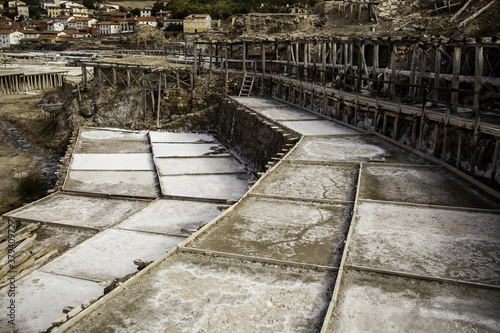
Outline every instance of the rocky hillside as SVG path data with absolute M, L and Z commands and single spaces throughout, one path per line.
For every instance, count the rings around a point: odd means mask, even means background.
M 237 16 L 233 21 L 233 27 L 244 37 L 266 37 L 270 35 L 281 38 L 285 37 L 318 36 L 357 36 L 364 37 L 375 36 L 443 36 L 453 38 L 500 37 L 500 1 L 496 0 L 380 0 L 374 5 L 352 5 L 339 1 L 326 1 L 316 4 L 311 15 L 295 14 L 297 15 L 267 14 L 262 13 L 242 15 Z

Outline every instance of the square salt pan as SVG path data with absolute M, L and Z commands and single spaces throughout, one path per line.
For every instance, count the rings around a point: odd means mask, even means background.
M 16 332 L 35 332 L 44 331 L 52 326 L 52 322 L 63 316 L 62 309 L 67 306 L 71 306 L 76 307 L 92 297 L 97 298 L 102 295 L 103 287 L 96 283 L 90 281 L 46 273 L 36 270 L 18 281 L 16 281 L 16 295 L 15 299 L 16 311 L 15 326 Z M 3 288 L 0 292 L 0 303 L 5 305 L 4 313 L 0 318 L 0 327 L 4 327 L 5 330 L 13 325 L 8 324 L 7 307 L 11 299 L 8 295 L 8 288 Z
M 160 180 L 162 191 L 165 196 L 186 197 L 203 199 L 236 200 L 242 197 L 248 190 L 248 182 L 254 178 L 247 174 L 241 174 L 239 175 L 198 175 L 176 176 L 161 176 Z
M 98 281 L 105 281 L 124 276 L 137 271 L 137 266 L 132 262 L 136 259 L 141 259 L 147 261 L 153 261 L 159 258 L 182 241 L 185 238 L 125 230 L 113 229 L 108 229 L 67 252 L 63 255 L 42 268 L 42 271 L 50 273 L 62 274 L 69 276 Z
M 351 205 L 336 205 L 247 197 L 240 202 L 235 208 L 224 216 L 217 224 L 193 241 L 192 247 L 208 250 L 267 258 L 311 264 L 336 266 L 340 264 L 344 242 L 351 216 Z
M 120 332 L 142 331 L 155 332 L 205 332 L 209 333 L 232 332 L 314 332 L 321 326 L 331 293 L 330 287 L 334 284 L 335 273 L 286 267 L 226 258 L 178 253 L 149 270 L 141 279 L 134 281 L 101 306 L 98 311 L 94 310 L 72 327 L 72 332 L 103 332 L 107 331 Z
M 136 132 L 132 131 L 128 131 L 107 129 L 97 129 L 85 128 L 80 130 L 80 138 L 88 139 L 93 140 L 148 140 L 148 133 L 145 131 Z
M 360 199 L 366 199 L 436 205 L 462 207 L 493 209 L 500 209 L 500 204 L 498 200 L 484 193 L 473 185 L 468 183 L 463 179 L 458 177 L 442 168 L 434 168 L 422 166 L 397 166 L 371 165 L 363 164 L 360 188 Z
M 74 154 L 73 157 L 70 169 L 73 170 L 132 170 L 151 171 L 155 170 L 153 160 L 151 154 L 148 153 L 144 154 Z
M 294 197 L 308 199 L 333 200 L 346 201 L 354 201 L 357 180 L 358 166 L 352 166 L 300 164 L 283 163 L 275 170 L 266 176 L 265 180 L 261 182 L 252 189 L 252 194 L 260 194 L 287 197 Z
M 101 229 L 113 225 L 142 208 L 146 206 L 148 202 L 135 200 L 125 200 L 69 195 L 58 193 L 8 214 L 5 216 L 42 222 Z
M 493 290 L 469 287 L 458 284 L 451 284 L 372 273 L 364 273 L 353 270 L 347 270 L 343 275 L 338 298 L 328 326 L 325 331 L 329 333 L 358 332 L 445 332 L 495 332 L 499 330 L 500 294 L 499 290 Z
M 192 157 L 215 156 L 231 156 L 224 147 L 216 143 L 210 144 L 181 144 L 159 143 L 155 143 L 152 148 L 154 157 L 187 157 L 194 156 Z
M 121 153 L 125 154 L 130 153 L 151 153 L 151 148 L 147 140 L 136 140 L 132 141 L 122 140 L 92 140 L 80 138 L 79 139 L 75 149 L 74 153 L 79 154 L 105 154 L 112 153 L 116 154 Z
M 209 157 L 207 158 L 181 158 L 177 159 L 171 158 L 164 159 L 156 157 L 155 162 L 160 175 L 198 174 L 231 173 L 239 173 L 246 172 L 245 167 L 232 157 L 213 158 Z
M 303 135 L 326 135 L 349 134 L 356 134 L 360 133 L 349 128 L 335 123 L 331 121 L 325 120 L 311 120 L 309 121 L 279 121 L 279 123 L 293 131 Z
M 497 255 L 500 251 L 500 213 L 492 213 L 407 206 L 364 202 L 358 205 L 352 240 L 349 247 L 348 264 L 434 277 L 452 279 L 485 284 L 500 285 L 499 259 Z
M 116 195 L 121 195 L 135 197 L 154 198 L 158 197 L 158 183 L 155 172 L 151 171 L 79 171 L 75 170 L 70 172 L 63 188 L 65 190 L 89 193 Z
M 207 134 L 185 133 L 161 132 L 155 132 L 151 131 L 153 132 L 149 132 L 150 139 L 152 143 L 176 143 L 174 142 L 183 143 L 212 143 L 217 141 L 211 136 Z
M 180 230 L 185 229 L 192 229 L 196 230 L 201 226 L 211 221 L 221 213 L 217 204 L 191 201 L 165 200 L 161 199 L 154 202 L 150 205 L 139 212 L 131 216 L 118 225 L 117 227 L 123 229 L 134 230 L 167 234 L 189 236 L 190 234 Z
M 371 135 L 352 135 L 348 136 L 307 137 L 302 139 L 301 144 L 286 158 L 291 160 L 314 161 L 353 162 L 359 162 L 383 159 L 384 162 L 393 163 L 427 164 L 427 161 L 407 151 L 392 145 L 383 140 Z

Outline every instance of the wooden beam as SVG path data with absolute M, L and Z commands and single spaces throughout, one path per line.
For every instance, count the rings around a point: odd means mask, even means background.
M 496 2 L 499 0 L 493 0 L 485 6 L 483 7 L 474 14 L 465 20 L 458 24 L 458 28 L 462 27 L 463 26 L 475 18 L 490 7 Z

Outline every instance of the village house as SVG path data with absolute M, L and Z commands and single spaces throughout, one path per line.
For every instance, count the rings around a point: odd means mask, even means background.
M 29 16 L 29 7 L 26 5 L 18 5 L 17 8 L 17 15 L 20 16 L 22 15 L 23 16 L 26 18 L 30 17 Z
M 61 11 L 60 7 L 56 6 L 48 6 L 47 9 L 47 13 L 48 17 L 53 18 L 60 16 L 61 12 Z
M 52 21 L 47 22 L 47 30 L 52 31 L 61 31 L 65 29 L 64 23 L 56 21 L 52 20 Z
M 99 30 L 99 35 L 108 35 L 119 34 L 121 31 L 120 25 L 116 22 L 110 21 L 102 21 L 104 22 L 99 22 L 97 23 Z
M 115 10 L 100 14 L 101 19 L 104 21 L 113 21 L 117 22 L 121 20 L 126 18 L 126 14 L 122 12 Z
M 162 29 L 165 29 L 171 26 L 182 26 L 183 22 L 183 20 L 181 19 L 168 19 L 168 18 L 163 20 L 163 25 Z
M 288 4 L 285 9 L 280 12 L 295 14 L 306 14 L 310 11 L 309 10 L 306 5 L 306 7 L 305 7 L 298 4 L 296 4 L 289 6 Z
M 8 27 L 7 26 L 11 27 L 12 25 L 12 20 L 8 18 L 0 18 L 0 25 L 4 27 Z
M 80 6 L 72 6 L 71 9 L 71 15 L 75 17 L 88 17 L 89 15 L 88 10 L 89 9 L 82 5 L 78 5 Z
M 34 39 L 40 37 L 40 31 L 34 30 L 18 30 L 24 34 L 24 38 Z M 23 38 L 22 40 L 21 38 L 21 44 L 22 42 Z
M 91 38 L 92 36 L 91 32 L 83 31 L 78 31 L 80 32 L 75 32 L 72 34 L 72 38 Z
M 54 22 L 55 21 L 63 23 L 65 29 L 66 28 L 69 26 L 69 21 L 70 19 L 74 19 L 76 17 L 70 16 L 61 16 L 54 18 Z
M 96 19 L 92 18 L 77 18 L 69 20 L 68 28 L 77 30 L 86 29 L 92 27 L 92 25 L 98 22 Z
M 184 33 L 190 33 L 194 34 L 195 33 L 205 32 L 212 29 L 211 21 L 211 17 L 207 14 L 192 14 L 188 16 L 183 20 L 183 29 Z
M 151 16 L 147 16 L 149 17 L 140 17 L 136 19 L 136 26 L 143 26 L 148 25 L 152 27 L 156 27 L 157 26 L 157 22 L 155 18 Z
M 155 17 L 158 19 L 162 19 L 169 18 L 171 14 L 171 11 L 165 11 L 161 10 L 155 14 Z
M 136 25 L 136 22 L 137 18 L 135 17 L 129 17 L 131 18 L 126 18 L 119 21 L 118 22 L 120 26 L 121 30 L 122 33 L 127 32 L 133 32 Z
M 151 12 L 152 8 L 148 6 L 144 7 L 144 8 L 140 10 L 140 16 L 143 17 L 147 17 L 151 16 Z
M 48 7 L 56 7 L 60 8 L 60 1 L 58 0 L 55 0 L 51 1 L 43 1 L 41 5 L 43 9 L 47 10 Z
M 19 45 L 22 38 L 24 38 L 24 34 L 23 33 L 19 31 L 5 30 L 0 30 L 0 47 L 3 48 L 9 48 L 14 45 Z

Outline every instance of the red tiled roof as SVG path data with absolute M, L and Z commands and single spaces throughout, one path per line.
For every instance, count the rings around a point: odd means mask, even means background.
M 107 21 L 102 21 L 104 22 L 99 22 L 96 24 L 101 25 L 118 25 L 118 23 L 117 22 Z

